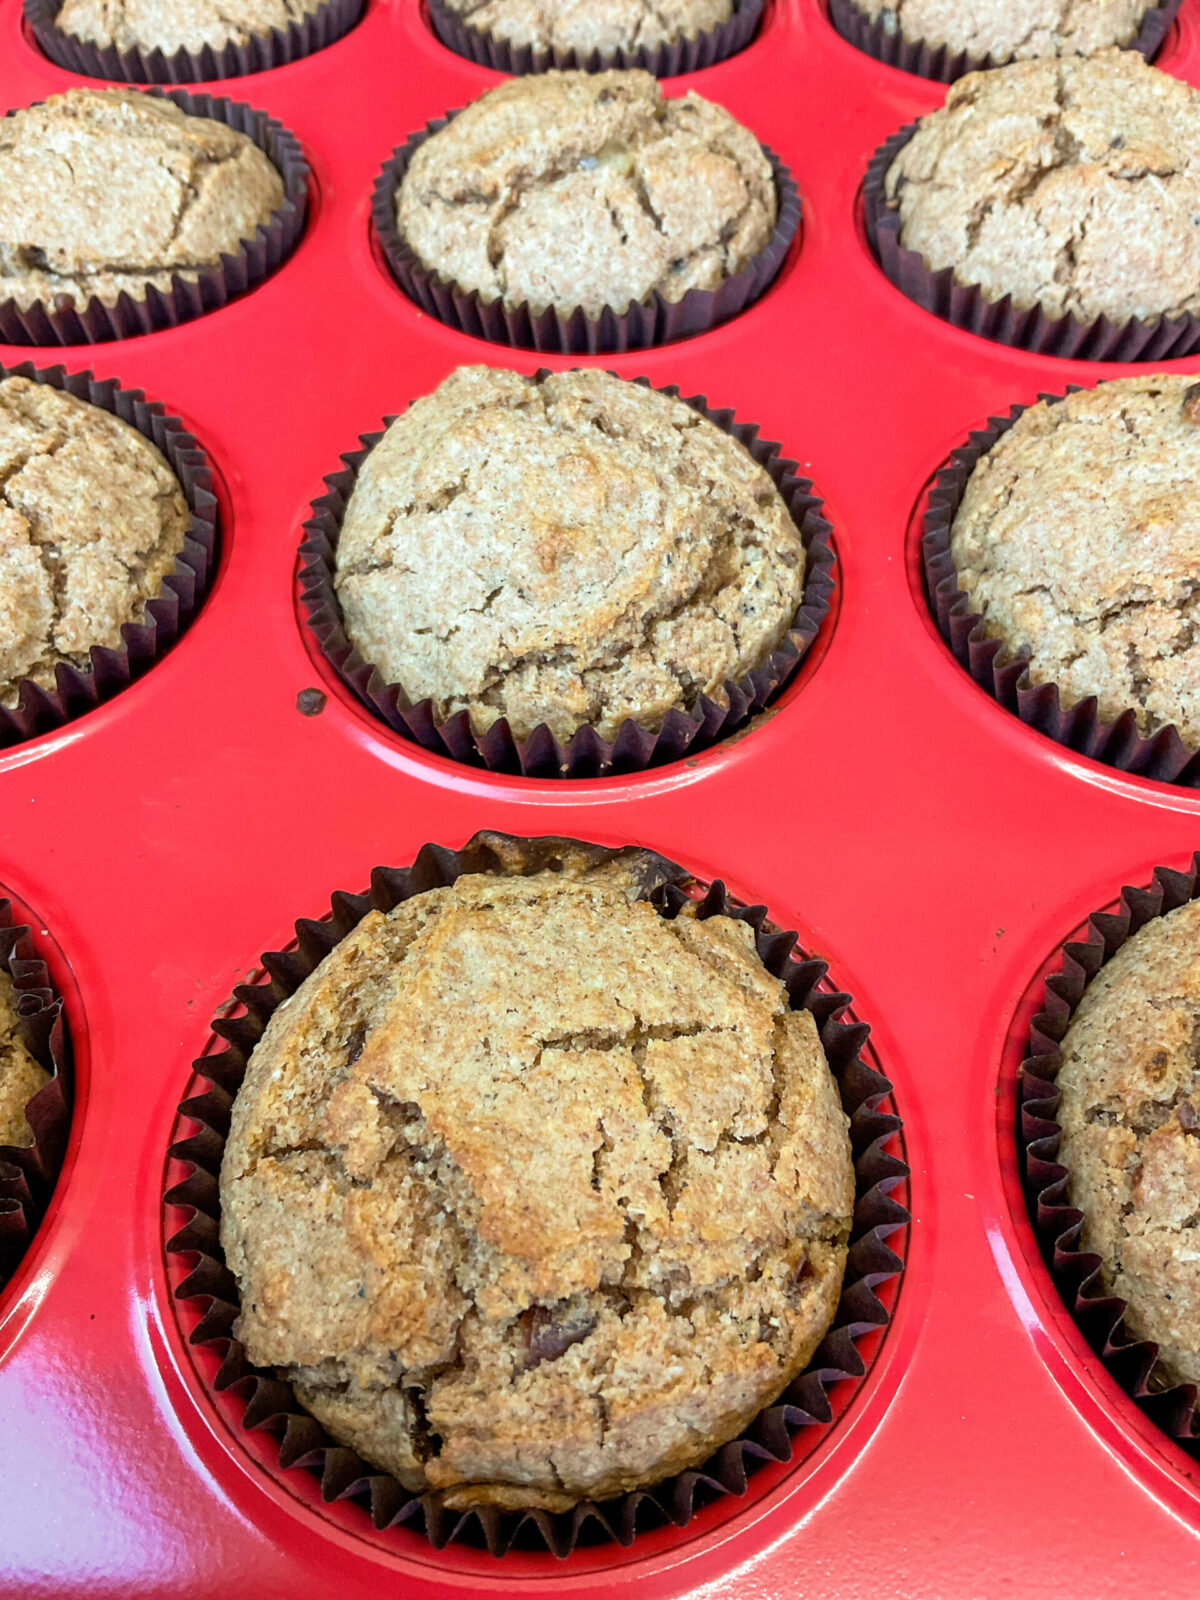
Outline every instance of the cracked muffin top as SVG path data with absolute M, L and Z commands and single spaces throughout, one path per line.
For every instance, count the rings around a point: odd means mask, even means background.
M 31 1054 L 19 1030 L 14 986 L 8 973 L 0 970 L 0 1146 L 27 1146 L 33 1143 L 33 1134 L 25 1115 L 25 1108 L 34 1095 L 49 1081 L 50 1075 Z
M 1146 14 L 1155 8 L 1159 0 L 852 0 L 853 6 L 872 22 L 881 21 L 889 33 L 899 32 L 906 39 L 1001 62 L 1038 57 L 1088 55 L 1113 45 L 1128 46 L 1136 35 Z
M 802 597 L 806 560 L 801 537 L 770 477 L 738 442 L 678 400 L 596 370 L 529 378 L 502 369 L 459 369 L 393 423 L 361 467 L 338 538 L 336 583 L 347 633 L 362 655 L 415 701 L 431 697 L 439 721 L 465 709 L 477 734 L 503 716 L 518 740 L 544 722 L 561 741 L 588 723 L 611 741 L 626 718 L 655 729 L 670 709 L 689 707 L 703 693 L 725 704 L 724 684 L 762 664 L 784 639 Z
M 425 267 L 486 300 L 568 313 L 580 306 L 593 317 L 609 306 L 619 313 L 656 291 L 673 302 L 691 288 L 712 289 L 747 266 L 771 239 L 778 206 L 770 164 L 756 138 L 721 108 L 690 92 L 682 98 L 664 98 L 654 77 L 641 71 L 599 73 L 557 72 L 514 78 L 481 96 L 415 151 L 396 194 L 398 232 Z
M 1175 723 L 1184 741 L 1200 747 L 1200 515 L 1194 489 L 1200 470 L 1200 386 L 1186 375 L 1123 378 L 1027 409 L 975 466 L 952 527 L 951 553 L 972 608 L 983 612 L 987 635 L 1004 640 L 1009 654 L 1030 651 L 1029 673 L 1033 683 L 1058 682 L 1066 706 L 1095 694 L 1105 721 L 1133 706 L 1143 736 Z
M 518 47 L 576 53 L 583 60 L 595 53 L 605 56 L 621 50 L 655 49 L 714 29 L 732 15 L 732 0 L 446 0 L 447 8 L 474 29 Z
M 1176 1382 L 1200 1383 L 1200 1011 L 1200 903 L 1193 902 L 1148 923 L 1123 946 L 1088 987 L 1061 1046 L 1062 1064 L 1056 1083 L 1063 1096 L 1056 1115 L 1064 1133 L 1057 1159 L 1068 1169 L 1070 1203 L 1084 1213 L 1082 1246 L 1099 1254 L 1106 1288 L 1128 1302 L 1127 1331 L 1158 1343 L 1160 1357 Z
M 271 161 L 248 137 L 210 118 L 187 116 L 169 100 L 131 90 L 73 89 L 0 120 L 0 300 L 13 299 L 21 309 L 64 296 L 81 308 L 94 296 L 111 306 L 122 292 L 141 300 L 150 285 L 167 292 L 174 274 L 193 280 L 224 253 L 233 254 L 283 202 L 283 181 Z
M 789 1010 L 785 987 L 760 964 L 749 927 L 729 917 L 662 919 L 627 864 L 572 862 L 529 877 L 477 874 L 364 918 L 271 1018 L 236 1097 L 221 1173 L 222 1247 L 241 1290 L 237 1334 L 254 1363 L 286 1370 L 302 1402 L 334 1436 L 417 1492 L 432 1490 L 454 1509 L 483 1503 L 558 1510 L 654 1482 L 699 1463 L 745 1427 L 804 1367 L 830 1324 L 839 1297 L 855 1191 L 847 1121 L 810 1012 Z
M 219 50 L 230 44 L 241 45 L 275 30 L 286 32 L 291 22 L 301 22 L 320 7 L 324 0 L 65 0 L 54 21 L 58 30 L 101 48 L 114 47 L 122 52 L 135 49 L 147 52 L 160 49 L 166 56 L 182 50 L 197 54 L 206 46 Z
M 1105 315 L 1113 323 L 1200 311 L 1200 91 L 1147 65 L 1136 51 L 1109 50 L 1090 58 L 1028 61 L 966 76 L 951 87 L 944 106 L 924 118 L 885 176 L 888 201 L 899 207 L 902 245 L 919 253 L 932 271 L 952 267 L 959 283 L 976 285 L 993 301 L 1010 294 L 1016 307 L 1039 306 L 1049 316 L 1072 314 L 1086 322 Z
M 157 595 L 183 544 L 190 516 L 181 486 L 157 448 L 139 432 L 106 411 L 46 385 L 16 375 L 0 382 L 0 704 L 16 705 L 20 680 L 28 678 L 52 690 L 59 661 L 87 670 L 91 646 L 121 647 L 121 625 L 143 619 L 145 601 Z

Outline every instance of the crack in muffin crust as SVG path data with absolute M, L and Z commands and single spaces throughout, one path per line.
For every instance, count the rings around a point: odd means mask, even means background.
M 900 32 L 906 39 L 1003 62 L 1014 59 L 1091 54 L 1110 45 L 1128 46 L 1157 0 L 851 0 L 857 10 L 873 22 L 881 21 L 889 32 Z

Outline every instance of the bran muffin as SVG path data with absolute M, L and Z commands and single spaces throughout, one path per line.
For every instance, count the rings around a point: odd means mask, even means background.
M 958 284 L 976 286 L 993 303 L 1009 295 L 1015 308 L 1039 307 L 1049 317 L 1073 316 L 1086 323 L 1105 316 L 1113 324 L 1200 311 L 1200 91 L 1147 65 L 1138 53 L 1113 49 L 1092 57 L 1026 61 L 966 76 L 950 87 L 944 107 L 924 117 L 891 164 L 884 179 L 887 202 L 899 211 L 901 246 L 919 253 L 930 273 L 951 267 Z
M 529 47 L 537 51 L 574 52 L 580 58 L 611 56 L 618 51 L 652 50 L 711 30 L 731 17 L 733 0 L 595 0 L 444 0 L 447 10 L 476 31 L 517 47 Z
M 145 602 L 157 594 L 183 546 L 190 516 L 181 486 L 157 448 L 139 432 L 103 409 L 25 377 L 11 376 L 0 382 L 0 704 L 15 705 L 21 681 L 30 678 L 47 689 L 55 687 L 55 667 L 60 661 L 87 670 L 91 646 L 120 647 L 122 625 L 143 619 Z
M 641 70 L 603 73 L 555 72 L 513 79 L 482 95 L 415 150 L 395 194 L 398 235 L 426 269 L 489 302 L 597 316 L 607 307 L 620 314 L 657 291 L 667 301 L 679 301 L 689 289 L 713 289 L 748 266 L 772 238 L 778 203 L 770 164 L 756 138 L 721 108 L 690 92 L 682 98 L 664 98 L 656 79 Z
M 1132 706 L 1143 737 L 1173 723 L 1186 743 L 1200 748 L 1200 583 L 1200 516 L 1193 489 L 1200 470 L 1200 387 L 1186 375 L 1165 375 L 1124 378 L 1028 408 L 978 462 L 968 482 L 951 530 L 951 554 L 972 611 L 982 612 L 987 636 L 1002 639 L 1009 657 L 1028 651 L 1031 682 L 1057 682 L 1065 707 L 1095 694 L 1101 718 L 1109 722 Z
M 1056 1116 L 1064 1132 L 1057 1159 L 1069 1170 L 1069 1202 L 1084 1214 L 1082 1247 L 1100 1255 L 1105 1288 L 1128 1303 L 1124 1324 L 1132 1336 L 1156 1341 L 1165 1368 L 1175 1382 L 1200 1383 L 1200 1069 L 1200 903 L 1193 901 L 1142 926 L 1088 985 L 1062 1044 L 1057 1086 L 1062 1096 Z
M 902 35 L 904 39 L 1000 63 L 1029 58 L 1091 54 L 1110 46 L 1128 46 L 1135 38 L 1146 14 L 1155 9 L 1159 0 L 849 0 L 854 9 L 872 23 L 880 23 L 888 33 Z
M 429 697 L 440 722 L 465 709 L 477 735 L 503 717 L 519 741 L 543 723 L 563 742 L 585 724 L 612 740 L 626 718 L 656 729 L 670 710 L 691 708 L 702 693 L 724 705 L 724 684 L 764 663 L 787 635 L 803 596 L 806 556 L 800 535 L 768 473 L 732 438 L 679 400 L 592 369 L 530 379 L 504 369 L 461 368 L 396 420 L 365 460 L 345 512 L 336 554 L 337 590 L 347 634 L 363 657 L 416 701 Z
M 64 298 L 80 309 L 94 296 L 111 307 L 122 293 L 143 300 L 150 286 L 169 292 L 174 274 L 191 281 L 239 247 L 283 203 L 283 181 L 273 163 L 247 136 L 212 118 L 188 116 L 167 99 L 128 90 L 73 89 L 0 120 L 0 300 L 12 299 L 23 311 L 38 302 L 59 303 Z
M 50 1080 L 50 1075 L 31 1054 L 19 1030 L 14 986 L 8 973 L 0 969 L 0 1146 L 27 1146 L 33 1144 L 33 1134 L 25 1115 L 25 1108 L 34 1095 Z
M 54 22 L 59 31 L 100 48 L 114 47 L 121 52 L 161 50 L 167 57 L 181 50 L 197 54 L 206 47 L 219 51 L 229 45 L 244 45 L 275 30 L 282 32 L 316 12 L 325 0 L 64 0 Z
M 639 896 L 638 871 L 620 860 L 597 866 L 567 857 L 561 870 L 523 878 L 478 873 L 363 918 L 271 1018 L 236 1097 L 220 1178 L 222 1246 L 242 1299 L 236 1333 L 254 1364 L 278 1367 L 328 1431 L 415 1492 L 432 1490 L 453 1509 L 482 1504 L 559 1509 L 652 1483 L 701 1462 L 775 1399 L 815 1352 L 838 1303 L 855 1195 L 848 1125 L 810 1013 L 790 1011 L 784 986 L 761 966 L 749 927 L 729 917 L 664 919 Z

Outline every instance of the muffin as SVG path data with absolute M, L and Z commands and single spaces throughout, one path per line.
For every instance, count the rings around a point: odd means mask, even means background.
M 1029 652 L 1028 674 L 1033 684 L 1056 682 L 1065 706 L 1096 695 L 1100 717 L 1108 722 L 1133 707 L 1143 737 L 1174 723 L 1184 741 L 1200 749 L 1200 599 L 1196 595 L 1200 556 L 1200 516 L 1193 489 L 1200 470 L 1200 386 L 1186 375 L 1164 375 L 1123 378 L 1026 409 L 975 466 L 951 528 L 951 555 L 971 611 L 982 613 L 987 636 L 1003 640 L 1006 657 Z
M 102 48 L 114 47 L 119 51 L 160 51 L 169 56 L 180 50 L 198 54 L 205 47 L 218 51 L 229 45 L 243 45 L 304 20 L 315 13 L 326 0 L 124 0 L 122 0 L 64 0 L 54 25 L 67 35 Z
M 737 441 L 681 401 L 593 369 L 528 378 L 503 369 L 462 367 L 395 421 L 367 457 L 345 511 L 336 553 L 336 586 L 346 632 L 362 656 L 415 701 L 428 697 L 440 722 L 465 710 L 477 735 L 503 717 L 518 741 L 544 723 L 561 742 L 587 724 L 611 741 L 626 718 L 657 728 L 670 710 L 691 708 L 702 694 L 726 704 L 724 685 L 763 664 L 789 633 L 804 590 L 806 557 L 800 534 L 770 477 Z
M 989 303 L 1010 295 L 1014 308 L 1039 308 L 1049 318 L 1073 316 L 1086 324 L 1103 317 L 1113 324 L 1200 312 L 1200 91 L 1151 67 L 1135 52 L 1110 50 L 1093 57 L 1026 61 L 962 78 L 950 89 L 944 107 L 922 118 L 885 173 L 886 203 L 898 209 L 900 246 L 918 253 L 930 273 L 952 268 L 956 284 L 976 286 Z
M 733 10 L 732 0 L 663 0 L 652 5 L 651 0 L 441 0 L 447 11 L 476 31 L 510 45 L 548 52 L 574 52 L 581 60 L 597 54 L 604 58 L 620 51 L 653 50 L 708 31 L 729 19 Z
M 25 1115 L 25 1108 L 34 1095 L 50 1080 L 50 1075 L 31 1054 L 19 1030 L 14 986 L 8 974 L 0 969 L 0 1146 L 30 1146 L 33 1142 L 33 1134 Z
M 1061 1047 L 1058 1119 L 1064 1133 L 1057 1158 L 1069 1172 L 1069 1201 L 1084 1214 L 1082 1246 L 1100 1256 L 1105 1287 L 1126 1302 L 1125 1327 L 1132 1336 L 1156 1341 L 1164 1368 L 1175 1382 L 1200 1383 L 1200 1071 L 1197 1067 L 1197 1022 L 1200 1006 L 1200 903 L 1193 901 L 1144 925 L 1108 962 L 1086 990 Z
M 394 195 L 398 238 L 424 268 L 488 303 L 597 316 L 607 308 L 619 314 L 654 294 L 676 303 L 691 289 L 711 290 L 745 270 L 770 242 L 778 212 L 771 165 L 757 139 L 724 110 L 692 93 L 666 100 L 653 76 L 641 71 L 603 73 L 553 72 L 508 81 L 478 98 L 414 151 Z
M 12 300 L 22 311 L 39 302 L 83 308 L 92 297 L 111 307 L 122 293 L 142 301 L 151 287 L 168 293 L 175 275 L 191 283 L 250 238 L 283 202 L 284 188 L 278 169 L 248 137 L 214 118 L 187 116 L 170 100 L 129 90 L 72 89 L 0 120 L 0 301 Z
M 143 620 L 145 602 L 157 594 L 183 546 L 189 523 L 189 510 L 180 485 L 162 455 L 148 439 L 110 413 L 43 383 L 12 375 L 0 382 L 0 705 L 15 705 L 22 679 L 53 689 L 59 662 L 87 670 L 92 646 L 120 648 L 122 625 Z
M 730 917 L 663 919 L 639 894 L 637 867 L 618 859 L 600 867 L 575 860 L 527 878 L 475 873 L 362 919 L 271 1018 L 236 1097 L 220 1176 L 222 1245 L 242 1300 L 235 1331 L 253 1363 L 279 1369 L 325 1428 L 413 1492 L 434 1491 L 445 1505 L 567 1508 L 583 1499 L 615 1495 L 697 1465 L 777 1397 L 815 1352 L 839 1300 L 855 1192 L 847 1122 L 810 1013 L 789 1010 L 785 988 L 759 962 L 750 928 Z
M 1148 12 L 1155 10 L 1160 0 L 845 0 L 848 8 L 890 35 L 898 34 L 908 41 L 1000 63 L 1031 58 L 1092 54 L 1110 46 L 1130 46 Z

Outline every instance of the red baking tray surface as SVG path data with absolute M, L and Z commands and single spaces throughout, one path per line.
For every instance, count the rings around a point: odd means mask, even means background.
M 760 727 L 694 760 L 632 778 L 569 784 L 492 777 L 426 755 L 373 722 L 313 656 L 294 601 L 295 554 L 308 504 L 344 449 L 461 363 L 482 360 L 533 372 L 545 359 L 479 344 L 424 317 L 393 285 L 368 242 L 370 188 L 381 159 L 408 133 L 496 80 L 437 44 L 416 0 L 374 0 L 351 35 L 308 61 L 221 87 L 282 119 L 301 139 L 316 176 L 311 221 L 294 258 L 248 298 L 182 328 L 94 349 L 0 350 L 0 360 L 88 368 L 166 402 L 213 456 L 225 519 L 220 572 L 197 622 L 145 679 L 68 728 L 0 754 L 0 884 L 29 908 L 66 999 L 78 1074 L 71 1147 L 48 1218 L 0 1303 L 0 1596 L 426 1597 L 467 1594 L 809 1597 L 1195 1596 L 1200 1590 L 1200 1472 L 1116 1389 L 1066 1314 L 1036 1252 L 1017 1182 L 1011 1111 L 1020 1040 L 1048 960 L 1094 909 L 1200 846 L 1200 795 L 1128 778 L 1070 754 L 1022 726 L 969 682 L 932 630 L 914 572 L 915 515 L 924 486 L 951 449 L 992 412 L 1121 370 L 1010 352 L 951 329 L 909 304 L 874 267 L 855 214 L 867 156 L 889 132 L 940 102 L 945 90 L 874 63 L 834 35 L 819 0 L 775 0 L 758 41 L 734 60 L 680 81 L 725 104 L 793 167 L 805 203 L 804 240 L 765 299 L 730 325 L 692 341 L 601 363 L 735 408 L 798 459 L 827 500 L 840 560 L 839 607 L 806 668 Z M 406 864 L 427 839 L 457 847 L 480 826 L 651 845 L 797 928 L 853 997 L 904 1119 L 914 1221 L 894 1322 L 854 1403 L 797 1466 L 700 1515 L 691 1527 L 568 1558 L 433 1548 L 403 1528 L 377 1538 L 361 1514 L 282 1485 L 207 1398 L 174 1316 L 163 1250 L 165 1152 L 214 1012 L 265 950 L 287 944 L 295 917 L 323 915 L 331 890 L 363 888 L 374 863 Z M 0 0 L 0 110 L 77 82 L 41 58 L 22 31 L 19 0 Z M 1186 0 L 1159 65 L 1200 83 L 1200 0 Z M 315 684 L 329 695 L 322 715 L 298 715 L 296 693 Z

